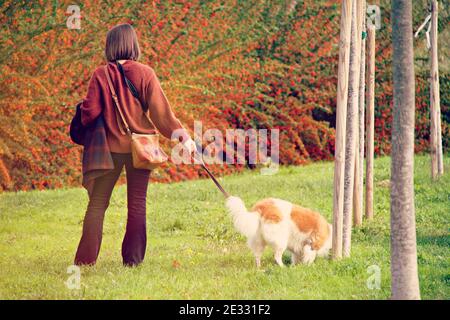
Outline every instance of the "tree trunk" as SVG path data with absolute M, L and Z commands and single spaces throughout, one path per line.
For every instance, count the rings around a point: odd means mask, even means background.
M 391 191 L 391 278 L 392 299 L 420 299 L 417 262 L 413 175 L 414 171 L 414 145 L 415 89 L 413 47 L 412 15 L 411 0 L 392 0 L 392 7 L 393 68 L 394 98 L 392 133 Z
M 366 36 L 361 41 L 361 61 L 360 74 L 359 97 L 359 101 L 358 105 L 359 109 L 359 139 L 358 152 L 359 152 L 357 170 L 355 168 L 355 177 L 356 189 L 354 202 L 356 203 L 354 207 L 354 225 L 358 226 L 362 224 L 363 193 L 364 179 L 364 158 L 365 136 L 365 71 L 366 57 L 365 59 L 366 52 L 365 48 L 366 44 Z M 361 0 L 361 33 L 366 34 L 366 0 Z
M 370 25 L 367 30 L 368 34 L 368 103 L 366 115 L 367 119 L 366 132 L 366 184 L 366 193 L 365 210 L 366 218 L 370 221 L 373 217 L 373 172 L 374 150 L 374 112 L 375 90 L 375 27 Z
M 357 152 L 356 152 L 358 136 L 358 112 L 359 90 L 360 62 L 360 50 L 361 28 L 359 24 L 361 21 L 358 16 L 360 9 L 361 0 L 353 0 L 352 7 L 352 20 L 351 37 L 349 77 L 348 100 L 346 131 L 346 145 L 345 162 L 344 185 L 344 199 L 343 222 L 343 257 L 350 257 L 351 243 L 352 221 L 352 214 L 354 190 L 355 172 L 355 164 Z
M 334 181 L 333 208 L 333 226 L 332 249 L 332 259 L 338 259 L 342 257 L 342 243 L 343 221 L 343 206 L 345 146 L 346 110 L 347 106 L 348 90 L 348 80 L 349 58 L 350 44 L 352 7 L 351 0 L 342 0 L 341 11 L 340 32 L 339 51 L 338 74 L 337 96 L 336 117 L 336 127 L 335 158 Z

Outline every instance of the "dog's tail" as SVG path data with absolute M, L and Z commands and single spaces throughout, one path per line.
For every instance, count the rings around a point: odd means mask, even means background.
M 251 212 L 247 211 L 245 205 L 241 199 L 237 197 L 231 196 L 226 199 L 226 205 L 233 219 L 233 224 L 237 231 L 248 238 L 254 236 L 259 228 L 260 218 L 259 214 L 255 212 Z

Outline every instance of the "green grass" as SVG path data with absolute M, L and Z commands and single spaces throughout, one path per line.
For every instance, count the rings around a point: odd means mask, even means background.
M 82 267 L 80 290 L 69 290 L 65 284 L 80 235 L 87 198 L 84 189 L 75 189 L 11 193 L 0 194 L 0 299 L 272 299 L 386 299 L 390 296 L 389 217 L 389 189 L 385 182 L 389 179 L 390 158 L 380 158 L 375 161 L 375 218 L 353 232 L 352 257 L 339 261 L 320 259 L 310 266 L 297 266 L 282 269 L 274 265 L 271 249 L 267 249 L 263 261 L 263 270 L 256 271 L 253 258 L 242 237 L 236 234 L 224 209 L 222 197 L 210 180 L 195 181 L 171 184 L 152 184 L 148 191 L 148 247 L 145 262 L 137 268 L 124 268 L 121 263 L 120 249 L 126 221 L 126 186 L 116 187 L 106 215 L 102 248 L 97 265 L 93 267 Z M 448 299 L 450 295 L 449 223 L 450 219 L 450 175 L 446 173 L 439 182 L 431 183 L 429 175 L 429 157 L 417 156 L 415 164 L 415 181 L 419 270 L 422 299 Z M 263 176 L 254 171 L 222 178 L 224 186 L 233 194 L 241 196 L 249 206 L 257 200 L 268 196 L 284 198 L 322 212 L 331 222 L 333 163 L 318 163 L 300 167 L 284 167 L 274 176 Z M 366 282 L 369 276 L 367 269 L 371 264 L 381 267 L 381 289 L 367 289 Z M 446 172 L 450 171 L 450 157 L 445 157 Z

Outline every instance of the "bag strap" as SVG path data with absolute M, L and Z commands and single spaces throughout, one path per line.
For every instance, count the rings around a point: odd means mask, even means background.
M 123 130 L 122 126 L 121 126 L 118 118 L 116 117 L 118 123 L 119 129 L 122 135 L 127 135 L 125 134 L 131 135 L 131 131 L 127 122 L 122 112 L 118 98 L 112 82 L 111 78 L 109 74 L 107 64 L 104 68 L 108 84 L 114 103 L 116 107 L 116 112 L 117 110 L 119 114 L 123 124 L 124 124 L 126 130 L 126 134 Z M 116 115 L 117 116 L 117 112 Z
M 146 109 L 140 99 L 138 90 L 136 88 L 130 80 L 126 77 L 122 64 L 121 64 L 117 61 L 116 60 L 116 65 L 118 69 L 124 80 L 127 87 L 138 102 L 144 114 L 144 115 L 152 127 L 154 127 L 156 132 L 156 127 L 150 117 L 148 113 L 148 108 Z
M 125 74 L 125 72 L 123 69 L 122 64 L 118 61 L 116 61 L 117 68 L 122 76 L 122 77 L 126 84 L 128 89 L 131 93 L 136 99 L 141 107 L 142 111 L 147 119 L 148 121 L 155 130 L 156 132 L 156 127 L 152 120 L 148 114 L 147 112 L 149 108 L 145 108 L 139 96 L 139 92 L 138 91 L 134 85 L 133 82 L 130 81 Z
M 140 102 L 139 92 L 138 91 L 132 82 L 126 77 L 122 64 L 117 61 L 116 60 L 116 65 L 126 84 L 128 88 L 131 92 L 134 97 Z M 141 107 L 144 112 L 144 114 L 147 110 L 142 103 L 140 103 Z
M 157 130 L 155 125 L 149 115 L 144 109 L 138 93 L 137 90 L 130 80 L 126 77 L 121 64 L 117 60 L 117 66 L 122 76 L 125 80 L 125 82 L 132 95 L 136 98 L 140 105 L 143 113 L 145 117 L 154 129 L 155 134 Z M 119 112 L 123 122 L 130 132 L 131 134 L 131 131 L 123 115 L 118 98 L 109 74 L 108 69 L 108 64 L 105 67 L 106 78 L 108 79 L 108 83 L 111 94 Z M 119 119 L 117 119 L 117 123 L 120 131 L 124 136 L 125 134 L 120 124 Z M 115 99 L 114 97 L 115 94 Z

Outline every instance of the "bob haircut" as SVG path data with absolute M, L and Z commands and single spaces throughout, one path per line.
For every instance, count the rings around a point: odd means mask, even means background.
M 140 56 L 140 49 L 136 33 L 133 27 L 129 24 L 121 24 L 116 26 L 109 30 L 106 36 L 105 56 L 108 61 L 113 62 L 117 60 L 132 60 L 137 61 Z

